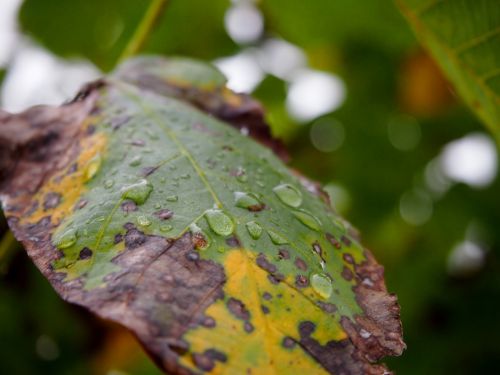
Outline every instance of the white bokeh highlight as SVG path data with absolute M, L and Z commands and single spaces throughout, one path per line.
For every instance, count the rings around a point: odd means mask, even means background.
M 497 173 L 497 154 L 495 144 L 490 137 L 482 133 L 472 133 L 462 138 L 448 143 L 444 148 L 440 157 L 440 164 L 444 174 L 451 180 L 464 183 L 473 187 L 479 188 L 486 187 L 494 181 Z
M 333 111 L 340 107 L 345 100 L 346 92 L 344 82 L 338 77 L 329 73 L 307 69 L 302 69 L 292 76 L 287 95 L 286 102 L 287 110 L 292 117 L 301 122 L 306 122 Z
M 250 1 L 239 1 L 232 5 L 227 11 L 224 19 L 226 30 L 230 37 L 236 42 L 240 44 L 248 44 L 257 41 L 263 33 L 264 23 L 262 15 L 259 9 Z
M 251 51 L 243 51 L 242 53 L 232 56 L 215 60 L 214 63 L 228 79 L 228 87 L 236 92 L 243 93 L 251 93 L 258 85 L 264 77 L 264 73 L 259 64 L 256 55 Z

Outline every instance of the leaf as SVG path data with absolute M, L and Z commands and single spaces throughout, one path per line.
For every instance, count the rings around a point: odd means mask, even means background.
M 398 4 L 423 44 L 429 49 L 465 101 L 500 141 L 500 9 L 496 0 L 457 0 L 453 1 L 435 0 L 397 0 Z
M 332 210 L 327 197 L 315 184 L 287 168 L 271 150 L 247 137 L 238 128 L 280 151 L 279 144 L 271 140 L 258 105 L 246 96 L 233 94 L 225 88 L 223 77 L 213 68 L 191 60 L 148 57 L 129 61 L 112 76 L 86 86 L 73 102 L 59 107 L 36 107 L 17 115 L 0 114 L 0 144 L 6 151 L 0 162 L 6 168 L 0 190 L 8 223 L 45 276 L 65 300 L 84 306 L 103 317 L 123 324 L 135 334 L 160 367 L 170 373 L 310 373 L 383 374 L 386 367 L 373 363 L 386 355 L 398 355 L 404 350 L 396 296 L 386 294 L 382 268 L 360 244 L 355 231 Z M 214 116 L 232 121 L 233 128 Z

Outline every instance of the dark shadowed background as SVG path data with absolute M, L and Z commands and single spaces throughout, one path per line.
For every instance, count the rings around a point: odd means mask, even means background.
M 361 230 L 365 243 L 385 266 L 388 288 L 399 296 L 407 350 L 401 357 L 386 361 L 398 374 L 487 374 L 497 372 L 500 365 L 500 321 L 496 316 L 500 303 L 500 187 L 496 144 L 457 96 L 432 59 L 420 47 L 395 5 L 389 0 L 354 2 L 350 0 L 245 0 L 169 0 L 166 10 L 144 47 L 145 52 L 169 55 L 184 55 L 212 61 L 227 75 L 231 89 L 251 93 L 263 101 L 274 134 L 285 140 L 293 157 L 292 166 L 325 185 L 338 211 Z M 58 104 L 70 98 L 81 84 L 112 69 L 148 6 L 145 0 L 0 0 L 0 106 L 14 113 L 35 104 Z M 128 333 L 61 301 L 10 235 L 4 219 L 0 217 L 0 374 L 159 374 Z

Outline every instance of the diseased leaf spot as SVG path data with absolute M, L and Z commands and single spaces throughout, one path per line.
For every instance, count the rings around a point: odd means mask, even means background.
M 345 280 L 350 281 L 352 280 L 354 276 L 353 273 L 348 267 L 344 266 L 341 275 Z
M 352 243 L 351 241 L 347 236 L 343 235 L 341 238 L 342 243 L 349 247 L 349 245 L 350 247 Z
M 304 260 L 299 257 L 297 257 L 294 263 L 297 268 L 302 271 L 306 271 L 308 268 L 307 264 Z
M 326 237 L 329 242 L 337 249 L 339 249 L 341 248 L 341 244 L 334 236 L 329 233 L 326 233 Z
M 296 343 L 294 339 L 288 336 L 287 336 L 283 338 L 282 342 L 282 346 L 287 349 L 291 349 L 295 347 Z
M 125 245 L 127 249 L 134 249 L 142 245 L 146 242 L 147 239 L 143 232 L 141 232 L 138 230 L 134 228 L 128 230 L 125 236 Z
M 214 360 L 207 356 L 203 354 L 198 353 L 194 353 L 192 356 L 194 364 L 201 370 L 206 371 L 211 371 L 215 366 Z
M 257 265 L 261 268 L 267 271 L 272 274 L 276 273 L 277 271 L 277 267 L 273 264 L 268 261 L 266 257 L 263 253 L 261 253 L 257 256 L 256 261 Z
M 288 250 L 284 249 L 280 249 L 278 252 L 278 258 L 281 260 L 285 259 L 286 260 L 290 259 L 290 254 Z
M 254 327 L 250 322 L 246 321 L 244 324 L 244 328 L 245 332 L 250 333 L 254 331 Z
M 195 251 L 191 251 L 186 253 L 186 259 L 190 260 L 188 261 L 193 261 L 195 262 L 199 260 L 200 259 L 200 255 L 196 252 Z
M 250 316 L 250 312 L 249 312 L 244 304 L 239 300 L 235 298 L 231 297 L 232 298 L 229 298 L 227 302 L 227 306 L 229 310 L 233 315 L 239 319 L 246 320 L 244 321 L 249 320 Z
M 214 360 L 217 361 L 224 363 L 227 362 L 227 355 L 224 353 L 216 349 L 210 348 L 212 349 L 207 349 L 204 353 L 205 355 Z
M 302 275 L 297 275 L 296 278 L 296 282 L 295 282 L 298 287 L 301 288 L 307 287 L 309 284 L 309 280 L 306 276 Z
M 268 301 L 272 299 L 272 295 L 270 293 L 266 292 L 263 293 L 263 298 L 264 300 L 268 300 Z
M 47 194 L 46 194 L 43 205 L 45 210 L 49 210 L 57 207 L 61 201 L 62 197 L 60 193 L 52 192 Z
M 86 247 L 82 249 L 79 254 L 79 259 L 82 260 L 90 258 L 93 254 L 92 250 L 87 247 Z
M 154 213 L 155 216 L 162 220 L 167 220 L 173 217 L 174 213 L 171 210 L 167 209 L 163 209 Z

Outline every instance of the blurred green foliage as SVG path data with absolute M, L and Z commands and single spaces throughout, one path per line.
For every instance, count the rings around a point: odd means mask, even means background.
M 350 1 L 312 0 L 272 0 L 259 3 L 265 19 L 265 35 L 279 36 L 303 48 L 312 66 L 339 74 L 347 86 L 347 99 L 340 109 L 323 117 L 343 124 L 346 139 L 338 150 L 325 153 L 316 149 L 309 138 L 312 123 L 299 124 L 288 115 L 285 108 L 287 83 L 269 74 L 253 92 L 267 107 L 274 132 L 287 140 L 293 159 L 292 166 L 322 183 L 334 183 L 343 187 L 350 197 L 343 214 L 361 230 L 365 243 L 385 266 L 388 288 L 399 296 L 407 348 L 403 356 L 388 360 L 390 368 L 401 374 L 462 374 L 495 373 L 500 365 L 500 322 L 493 317 L 500 304 L 500 235 L 496 227 L 500 221 L 500 178 L 483 190 L 457 183 L 442 195 L 429 192 L 433 199 L 432 217 L 422 225 L 415 226 L 404 221 L 399 210 L 401 195 L 412 189 L 426 189 L 425 169 L 446 144 L 471 132 L 482 131 L 480 123 L 450 92 L 439 72 L 418 45 L 397 9 L 390 0 L 380 0 L 354 4 Z M 61 301 L 22 252 L 16 252 L 0 279 L 0 374 L 67 374 L 106 373 L 112 369 L 141 374 L 157 373 L 143 355 L 131 362 L 119 356 L 111 357 L 104 355 L 117 342 L 110 339 L 116 330 Z M 66 57 L 78 56 L 88 58 L 105 71 L 111 69 L 145 10 L 145 1 L 49 0 L 25 0 L 20 13 L 22 30 L 56 54 Z M 211 59 L 236 53 L 242 48 L 232 41 L 225 32 L 223 20 L 229 1 L 172 0 L 145 48 L 146 52 L 187 55 L 193 57 Z M 447 270 L 447 260 L 454 245 L 464 240 L 471 224 L 480 229 L 481 240 L 489 250 L 484 268 L 472 274 L 451 276 Z M 388 136 L 388 123 L 409 115 L 418 121 L 421 137 L 417 147 L 401 152 L 393 146 Z M 44 358 L 36 344 L 44 334 L 57 343 L 60 353 L 55 359 Z M 5 233 L 5 223 L 0 220 L 0 232 Z

